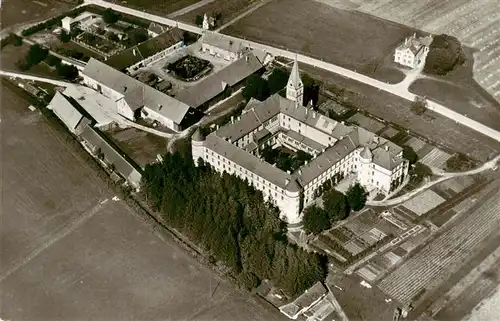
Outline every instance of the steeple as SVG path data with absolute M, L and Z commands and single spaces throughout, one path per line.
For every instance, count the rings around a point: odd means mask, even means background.
M 295 56 L 294 62 L 290 76 L 287 85 L 286 94 L 286 98 L 290 100 L 294 101 L 303 106 L 303 84 L 300 77 L 299 69 L 297 59 Z

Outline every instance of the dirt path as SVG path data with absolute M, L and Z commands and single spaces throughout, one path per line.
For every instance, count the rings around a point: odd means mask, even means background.
M 170 18 L 174 18 L 185 14 L 199 8 L 211 3 L 215 1 L 216 0 L 202 0 L 189 6 L 181 9 L 168 15 L 167 17 Z

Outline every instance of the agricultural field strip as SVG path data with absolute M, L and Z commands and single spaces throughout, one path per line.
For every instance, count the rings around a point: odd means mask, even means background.
M 450 302 L 453 301 L 472 285 L 476 283 L 483 273 L 490 269 L 500 258 L 500 247 L 497 247 L 497 249 L 488 255 L 488 257 L 479 264 L 479 266 L 471 271 L 449 290 L 446 294 L 442 296 L 436 301 L 432 304 L 430 310 L 433 317 Z
M 494 231 L 500 228 L 500 203 L 497 201 L 500 196 L 500 191 L 497 191 L 495 195 L 482 204 L 479 209 L 472 213 L 463 220 L 439 237 L 416 255 L 410 259 L 392 273 L 379 284 L 380 288 L 393 297 L 401 301 L 405 302 L 409 300 L 423 288 L 429 288 L 442 281 L 444 277 L 455 272 L 458 265 L 469 257 L 478 244 Z M 454 248 L 454 252 L 449 250 Z

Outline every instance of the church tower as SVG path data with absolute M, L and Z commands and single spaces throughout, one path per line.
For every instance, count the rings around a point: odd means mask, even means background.
M 302 106 L 303 104 L 303 84 L 301 80 L 298 65 L 297 59 L 295 59 L 289 79 L 287 84 L 286 93 L 286 98 L 296 102 Z

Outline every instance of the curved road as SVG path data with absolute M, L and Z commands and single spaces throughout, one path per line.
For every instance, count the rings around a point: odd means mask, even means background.
M 316 59 L 300 54 L 251 41 L 245 40 L 230 36 L 226 36 L 228 40 L 232 40 L 241 42 L 248 47 L 262 50 L 276 56 L 282 56 L 286 58 L 293 59 L 296 57 L 298 61 L 323 69 L 360 82 L 390 93 L 411 101 L 415 100 L 416 95 L 409 92 L 404 85 L 396 84 L 389 84 L 369 77 L 336 65 Z M 202 34 L 214 31 L 207 31 L 201 28 L 174 20 L 133 9 L 101 0 L 85 0 L 85 3 L 108 7 L 114 10 L 171 26 L 177 26 L 182 29 L 198 34 Z M 500 142 L 500 132 L 486 126 L 446 107 L 433 101 L 428 100 L 428 109 L 432 110 L 461 124 L 477 131 Z
M 365 205 L 374 206 L 392 206 L 400 204 L 412 198 L 418 194 L 424 191 L 437 184 L 449 179 L 456 177 L 464 176 L 473 175 L 480 173 L 487 170 L 495 170 L 500 159 L 500 155 L 497 155 L 496 157 L 477 168 L 469 171 L 463 172 L 434 172 L 435 176 L 436 175 L 442 176 L 441 177 L 422 186 L 410 192 L 399 197 L 387 200 L 377 201 L 367 201 Z

